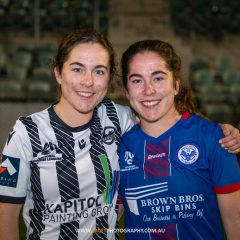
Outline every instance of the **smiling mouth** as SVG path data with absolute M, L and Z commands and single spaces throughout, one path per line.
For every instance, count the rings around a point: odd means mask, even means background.
M 84 97 L 89 97 L 95 94 L 92 93 L 84 92 L 77 92 L 78 95 Z
M 159 102 L 160 101 L 144 101 L 142 102 L 143 106 L 149 107 L 157 105 Z

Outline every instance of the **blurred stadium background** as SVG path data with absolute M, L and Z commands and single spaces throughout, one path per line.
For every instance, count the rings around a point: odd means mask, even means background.
M 239 46 L 240 34 L 240 2 L 235 0 L 131 0 L 4 0 L 0 0 L 0 137 L 0 149 L 2 150 L 7 136 L 17 117 L 43 109 L 56 99 L 56 85 L 49 68 L 48 64 L 55 52 L 57 44 L 61 36 L 69 30 L 81 27 L 87 27 L 94 28 L 107 35 L 115 48 L 118 59 L 127 46 L 137 40 L 151 38 L 158 38 L 172 43 L 183 60 L 183 78 L 186 83 L 190 83 L 199 107 L 204 114 L 214 121 L 227 122 L 240 127 L 240 50 Z M 128 104 L 122 93 L 120 82 L 117 78 L 108 94 L 119 103 Z

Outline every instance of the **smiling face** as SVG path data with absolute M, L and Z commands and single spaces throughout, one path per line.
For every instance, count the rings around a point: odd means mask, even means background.
M 173 75 L 168 69 L 165 62 L 159 55 L 154 52 L 148 51 L 134 55 L 128 65 L 127 84 L 126 95 L 129 100 L 132 107 L 138 114 L 141 121 L 141 127 L 146 128 L 149 124 L 153 124 L 157 123 L 157 126 L 162 126 L 167 127 L 174 122 L 179 115 L 175 108 L 174 102 L 174 98 L 178 91 L 179 85 L 179 81 L 174 82 Z
M 57 81 L 61 86 L 62 96 L 61 94 L 60 100 L 56 107 L 56 111 L 65 123 L 70 123 L 75 121 L 77 125 L 87 123 L 91 119 L 94 109 L 101 101 L 105 96 L 107 92 L 110 76 L 109 54 L 99 43 L 80 43 L 73 48 L 64 64 L 61 72 L 60 73 L 56 67 L 54 71 Z

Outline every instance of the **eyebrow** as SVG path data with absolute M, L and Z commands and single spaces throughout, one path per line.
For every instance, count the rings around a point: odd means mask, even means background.
M 133 77 L 141 77 L 141 75 L 139 74 L 131 74 L 129 77 L 129 79 Z
M 70 66 L 75 65 L 77 65 L 81 67 L 83 67 L 85 66 L 81 63 L 77 62 L 73 62 L 69 64 Z M 95 68 L 106 68 L 104 69 L 108 70 L 108 67 L 104 65 L 96 65 Z
M 167 73 L 163 71 L 159 70 L 160 71 L 156 71 L 151 74 L 151 75 L 155 76 L 154 75 L 158 74 L 162 74 L 167 75 Z M 142 75 L 140 74 L 133 73 L 135 74 L 131 74 L 129 77 L 129 79 L 133 77 L 142 77 Z
M 160 71 L 156 71 L 152 73 L 152 75 L 161 74 L 167 75 L 167 73 L 163 71 L 159 70 Z

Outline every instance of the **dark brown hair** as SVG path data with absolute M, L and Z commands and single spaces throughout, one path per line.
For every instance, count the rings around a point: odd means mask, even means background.
M 79 29 L 70 32 L 63 36 L 63 37 L 58 47 L 57 53 L 53 59 L 51 63 L 51 66 L 52 70 L 56 67 L 61 74 L 61 72 L 64 64 L 67 60 L 69 56 L 70 53 L 75 46 L 82 43 L 97 43 L 101 45 L 108 53 L 109 57 L 110 71 L 110 83 L 116 74 L 116 65 L 115 54 L 113 48 L 108 40 L 105 36 L 98 32 L 92 29 Z M 60 90 L 60 94 L 61 94 L 61 90 L 59 89 Z
M 136 42 L 128 47 L 128 48 L 123 54 L 121 60 L 121 65 L 122 81 L 123 85 L 127 90 L 127 86 L 129 67 L 131 61 L 136 54 L 146 52 L 153 52 L 159 55 L 165 62 L 168 70 L 172 72 L 174 80 L 174 86 L 176 81 L 181 79 L 181 59 L 176 53 L 173 47 L 169 43 L 159 40 L 144 40 L 142 41 Z M 180 88 L 178 93 L 175 97 L 174 103 L 177 110 L 181 115 L 185 112 L 193 113 L 197 113 L 197 112 L 193 95 L 189 87 L 183 85 L 180 80 Z

